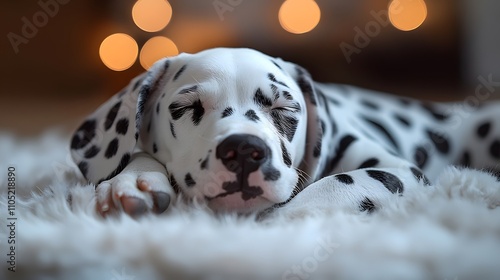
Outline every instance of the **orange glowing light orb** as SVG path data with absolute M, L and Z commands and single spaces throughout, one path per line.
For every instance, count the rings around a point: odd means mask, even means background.
M 170 20 L 172 16 L 172 8 L 170 4 L 165 0 L 138 0 L 134 5 L 132 11 L 132 17 L 136 25 L 143 30 L 149 32 L 156 32 L 161 30 L 166 27 Z
M 287 31 L 291 33 L 297 34 L 301 34 L 306 33 L 310 31 L 316 27 L 320 20 L 321 16 L 321 12 L 319 7 L 315 1 L 311 0 L 287 0 L 281 5 L 279 12 L 279 21 L 282 27 Z
M 427 8 L 425 2 L 422 0 L 394 0 L 390 3 L 388 11 L 390 20 L 393 26 L 400 30 L 405 31 L 410 31 L 415 29 L 422 25 L 425 20 L 427 16 Z
M 122 33 L 116 33 L 111 35 L 104 39 L 100 46 L 99 50 L 99 54 L 102 61 L 107 67 L 115 71 L 121 71 L 125 70 L 129 68 L 133 65 L 137 58 L 138 52 L 138 46 L 135 40 L 130 36 L 126 34 Z
M 158 36 L 150 39 L 145 43 L 141 50 L 140 55 L 140 62 L 143 68 L 147 70 L 158 60 L 165 57 L 174 56 L 178 54 L 178 49 L 174 42 L 168 38 L 162 36 Z

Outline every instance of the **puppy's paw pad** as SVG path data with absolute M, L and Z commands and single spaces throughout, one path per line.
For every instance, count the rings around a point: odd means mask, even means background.
M 167 193 L 163 192 L 152 192 L 153 204 L 153 211 L 158 214 L 162 213 L 167 209 L 169 205 L 171 200 L 171 196 Z
M 148 211 L 148 207 L 145 201 L 142 199 L 135 197 L 122 196 L 120 199 L 121 204 L 125 213 L 126 213 L 132 217 L 138 217 L 144 214 Z

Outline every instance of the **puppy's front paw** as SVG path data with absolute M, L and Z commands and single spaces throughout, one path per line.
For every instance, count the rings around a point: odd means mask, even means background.
M 137 217 L 147 212 L 153 212 L 157 214 L 164 212 L 168 207 L 171 201 L 175 196 L 171 186 L 165 174 L 158 172 L 124 172 L 106 181 L 101 182 L 96 189 L 97 205 L 97 209 L 100 214 L 104 216 L 116 212 L 123 211 L 133 217 Z

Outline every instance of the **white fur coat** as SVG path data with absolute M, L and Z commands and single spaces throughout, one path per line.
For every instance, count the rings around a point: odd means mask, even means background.
M 353 214 L 335 208 L 318 210 L 304 208 L 296 211 L 280 212 L 263 221 L 257 222 L 254 217 L 214 216 L 204 208 L 179 204 L 160 216 L 151 215 L 137 220 L 124 216 L 105 220 L 95 214 L 94 186 L 85 184 L 69 157 L 67 138 L 53 132 L 35 139 L 25 140 L 0 133 L 0 182 L 2 199 L 0 203 L 0 279 L 240 279 L 500 279 L 500 184 L 495 177 L 478 171 L 450 168 L 441 174 L 434 188 L 423 189 L 388 202 L 386 206 L 372 214 Z M 16 184 L 15 200 L 8 196 L 8 181 L 13 177 Z M 15 176 L 8 175 L 9 167 L 15 167 Z M 12 240 L 16 240 L 14 251 L 11 247 Z M 11 262 L 13 250 L 16 256 Z

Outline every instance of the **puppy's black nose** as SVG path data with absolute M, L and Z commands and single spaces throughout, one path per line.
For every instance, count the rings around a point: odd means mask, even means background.
M 234 134 L 223 140 L 216 148 L 216 157 L 221 160 L 228 170 L 237 173 L 245 173 L 247 174 L 256 170 L 265 162 L 267 161 L 270 156 L 270 149 L 262 139 L 256 136 L 248 134 Z

